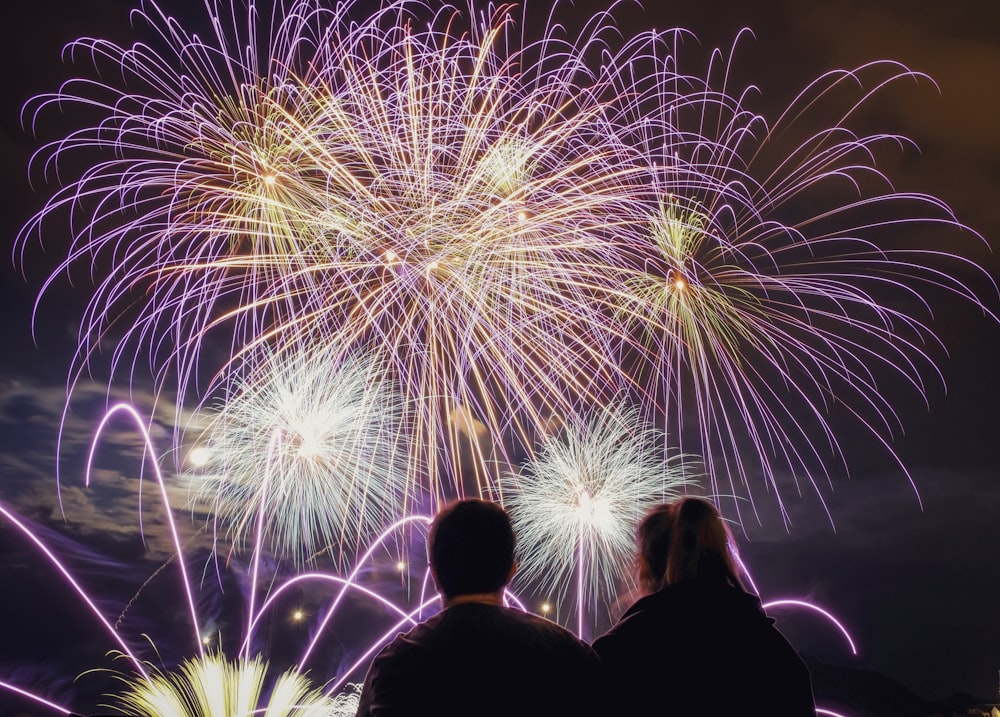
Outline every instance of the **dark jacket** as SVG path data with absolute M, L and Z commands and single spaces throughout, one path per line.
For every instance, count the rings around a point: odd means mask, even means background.
M 589 646 L 553 622 L 521 611 L 479 603 L 463 603 L 448 608 L 391 641 L 370 666 L 361 694 L 358 717 L 395 717 L 401 715 L 416 717 L 544 717 L 600 715 L 597 692 L 601 685 L 596 654 Z
M 762 610 L 759 599 L 733 586 L 694 580 L 668 586 L 637 601 L 613 628 L 595 641 L 594 646 L 601 660 L 620 715 L 662 715 L 673 717 L 739 715 L 767 717 L 814 717 L 815 709 L 809 672 L 803 661 Z

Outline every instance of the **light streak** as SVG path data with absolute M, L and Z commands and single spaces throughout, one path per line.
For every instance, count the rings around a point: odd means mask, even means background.
M 0 688 L 14 693 L 45 706 L 55 711 L 61 712 L 68 715 L 73 711 L 31 692 L 6 681 L 0 680 Z
M 428 608 L 440 602 L 440 597 L 437 595 L 425 600 L 413 610 L 402 616 L 400 620 L 371 643 L 367 650 L 363 653 L 341 673 L 341 676 L 332 682 L 331 686 L 327 689 L 325 694 L 331 695 L 346 684 L 350 676 L 369 661 L 383 645 L 397 634 L 407 625 L 412 624 L 415 618 Z
M 142 438 L 144 446 L 144 455 L 151 458 L 157 485 L 159 489 L 165 516 L 176 553 L 178 565 L 195 634 L 195 643 L 198 647 L 199 655 L 204 656 L 203 640 L 199 639 L 199 626 L 191 584 L 188 576 L 180 540 L 161 469 L 155 458 L 156 454 L 149 431 L 138 411 L 131 404 L 120 403 L 114 405 L 108 410 L 96 429 L 87 460 L 85 471 L 85 485 L 89 486 L 94 457 L 103 432 L 112 417 L 119 413 L 124 413 L 131 419 Z M 141 511 L 140 513 L 140 531 L 141 529 Z
M 772 608 L 791 607 L 804 609 L 819 614 L 835 627 L 844 637 L 853 655 L 858 654 L 854 640 L 849 632 L 842 622 L 827 610 L 811 602 L 797 599 L 780 599 L 769 601 L 761 606 L 766 610 Z
M 255 704 L 259 696 L 259 683 L 267 669 L 259 656 L 251 655 L 250 641 L 255 627 L 279 597 L 290 587 L 306 582 L 329 582 L 340 586 L 315 637 L 325 628 L 348 589 L 412 623 L 415 616 L 437 602 L 438 598 L 422 599 L 416 609 L 408 611 L 379 591 L 358 582 L 362 564 L 355 565 L 348 578 L 326 573 L 299 574 L 270 591 L 259 609 L 255 605 L 261 553 L 256 550 L 249 578 L 249 619 L 240 659 L 229 663 L 221 653 L 221 635 L 218 630 L 195 635 L 199 657 L 187 660 L 176 669 L 149 667 L 134 654 L 127 640 L 104 617 L 94 601 L 65 565 L 17 515 L 0 504 L 0 513 L 41 551 L 82 599 L 99 622 L 120 647 L 120 655 L 129 659 L 135 674 L 131 676 L 115 671 L 113 676 L 124 686 L 113 695 L 116 708 L 128 715 L 175 717 L 245 714 L 264 708 Z M 332 691 L 322 698 L 301 673 L 294 669 L 278 677 L 275 688 L 270 692 L 268 714 L 313 714 L 317 717 L 343 713 L 356 703 L 356 690 L 332 697 Z M 162 471 L 157 462 L 146 424 L 136 409 L 128 404 L 116 404 L 108 410 L 95 432 L 87 463 L 88 486 L 97 445 L 114 416 L 125 412 L 143 438 L 147 459 L 152 461 L 166 512 L 171 512 Z M 395 522 L 364 552 L 362 560 L 368 560 L 390 535 L 415 524 L 426 526 L 430 519 L 424 516 L 408 516 Z M 17 693 L 65 713 L 71 712 L 6 680 L 0 682 L 0 688 Z M 200 625 L 193 598 L 193 585 L 187 572 L 181 570 L 183 589 L 187 595 L 194 625 Z M 178 562 L 183 565 L 184 561 L 176 526 L 169 522 Z M 182 711 L 197 704 L 199 713 Z M 184 703 L 183 693 L 189 695 L 193 701 Z M 96 667 L 91 673 L 107 671 Z M 150 641 L 156 636 L 143 636 Z
M 113 627 L 107 620 L 84 589 L 62 562 L 29 527 L 12 512 L 7 509 L 4 505 L 0 504 L 0 513 L 39 549 L 79 596 L 87 606 L 111 638 L 115 640 L 140 674 L 146 674 L 142 664 L 132 652 Z

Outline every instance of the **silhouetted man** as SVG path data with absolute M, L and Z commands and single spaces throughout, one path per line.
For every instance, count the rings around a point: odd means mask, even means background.
M 444 507 L 434 519 L 427 542 L 431 571 L 444 605 L 442 611 L 389 643 L 373 661 L 363 685 L 357 717 L 395 717 L 400 715 L 438 717 L 586 716 L 600 714 L 598 658 L 591 648 L 554 622 L 502 605 L 503 591 L 515 572 L 514 552 L 515 540 L 509 517 L 498 504 L 467 498 Z

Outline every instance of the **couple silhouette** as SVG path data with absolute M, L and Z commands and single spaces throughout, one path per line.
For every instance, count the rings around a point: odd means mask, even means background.
M 638 582 L 645 595 L 632 605 L 614 626 L 590 646 L 551 621 L 504 605 L 503 592 L 515 573 L 515 538 L 509 516 L 499 504 L 469 498 L 448 504 L 435 516 L 428 538 L 429 566 L 443 605 L 441 612 L 393 639 L 374 660 L 366 676 L 356 717 L 495 717 L 651 715 L 712 717 L 733 714 L 767 717 L 815 717 L 810 675 L 802 660 L 761 608 L 760 600 L 745 589 L 735 565 L 732 537 L 714 505 L 701 498 L 685 497 L 647 512 L 637 531 Z

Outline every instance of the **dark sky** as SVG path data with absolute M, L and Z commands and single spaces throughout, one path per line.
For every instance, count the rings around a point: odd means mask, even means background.
M 865 442 L 844 436 L 852 477 L 837 476 L 829 502 L 837 529 L 830 527 L 817 503 L 807 498 L 792 504 L 792 526 L 786 530 L 775 516 L 748 528 L 741 545 L 764 597 L 812 598 L 838 614 L 851 629 L 861 652 L 852 659 L 825 623 L 782 612 L 778 622 L 798 647 L 826 660 L 882 671 L 929 699 L 960 691 L 993 698 L 1000 666 L 1000 563 L 1000 418 L 996 358 L 1000 353 L 1000 329 L 966 305 L 946 303 L 936 307 L 935 328 L 950 352 L 936 354 L 947 388 L 929 384 L 929 408 L 901 396 L 906 433 L 894 444 L 923 498 L 923 510 L 900 468 Z M 936 80 L 898 88 L 874 102 L 866 117 L 880 127 L 913 138 L 921 150 L 884 158 L 883 165 L 901 188 L 938 195 L 997 249 L 1000 233 L 1000 4 L 961 0 L 948 3 L 907 0 L 831 0 L 824 2 L 706 0 L 700 3 L 661 2 L 644 11 L 627 4 L 618 9 L 621 29 L 679 26 L 691 29 L 705 47 L 730 44 L 739 27 L 754 30 L 737 54 L 736 75 L 761 87 L 760 112 L 771 114 L 820 72 L 885 58 L 896 59 Z M 53 466 L 55 431 L 82 293 L 44 302 L 37 349 L 30 339 L 31 302 L 43 276 L 59 256 L 33 252 L 27 282 L 5 261 L 0 263 L 0 291 L 6 338 L 0 357 L 0 500 L 45 524 L 55 516 Z M 129 38 L 126 0 L 39 0 L 6 6 L 3 12 L 5 86 L 0 124 L 4 179 L 2 230 L 8 248 L 19 227 L 42 202 L 47 188 L 30 189 L 25 165 L 35 142 L 21 127 L 19 111 L 29 95 L 50 90 L 73 70 L 59 61 L 62 44 L 80 35 Z M 95 498 L 74 487 L 64 495 L 72 525 L 62 527 L 94 547 L 84 558 L 105 555 L 103 569 L 125 576 L 117 566 L 135 547 L 135 529 L 121 518 L 136 513 L 130 490 Z M 57 583 L 34 575 L 33 557 L 5 530 L 2 554 L 22 588 L 7 588 L 6 621 L 42 603 L 59 613 Z M 23 633 L 0 626 L 0 680 L 19 675 L 37 685 L 40 671 L 18 666 Z M 59 620 L 38 633 L 31 655 L 62 652 Z M 94 414 L 83 408 L 71 424 L 71 452 L 79 452 Z M 984 249 L 973 255 L 997 277 L 998 259 Z M 579 1 L 576 18 L 602 4 Z M 135 454 L 135 442 L 120 434 L 120 447 Z M 100 660 L 108 645 L 93 649 L 94 660 Z M 167 550 L 153 538 L 152 552 Z

